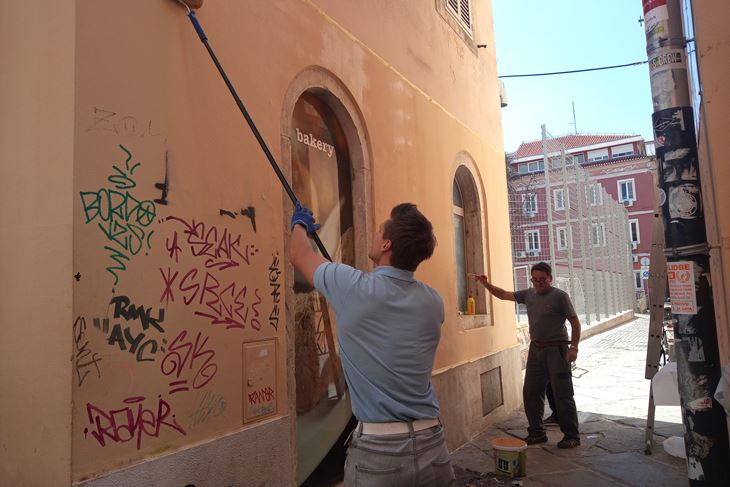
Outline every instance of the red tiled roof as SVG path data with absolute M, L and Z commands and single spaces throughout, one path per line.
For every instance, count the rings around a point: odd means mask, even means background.
M 566 150 L 609 142 L 618 141 L 638 136 L 638 134 L 612 134 L 608 135 L 594 134 L 571 134 L 551 139 L 551 147 L 561 143 L 565 145 Z M 518 159 L 529 156 L 542 154 L 542 139 L 533 141 L 521 143 L 515 152 L 510 154 L 510 159 Z

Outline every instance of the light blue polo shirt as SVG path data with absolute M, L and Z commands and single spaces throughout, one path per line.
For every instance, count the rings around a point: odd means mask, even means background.
M 371 273 L 365 273 L 345 264 L 323 263 L 314 271 L 315 288 L 324 295 L 336 313 L 337 333 L 343 371 L 350 391 L 353 412 L 357 419 L 364 422 L 407 421 L 439 417 L 439 405 L 431 384 L 431 375 L 444 316 L 443 300 L 435 290 L 415 280 L 411 272 L 388 266 L 379 266 Z

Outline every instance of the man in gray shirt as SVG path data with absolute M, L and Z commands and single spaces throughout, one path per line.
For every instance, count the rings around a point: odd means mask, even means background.
M 310 211 L 298 206 L 292 218 L 292 234 L 290 242 L 290 261 L 307 281 L 326 297 L 336 314 L 337 338 L 343 371 L 350 393 L 353 412 L 359 423 L 350 440 L 345 468 L 345 485 L 372 486 L 391 485 L 446 486 L 452 483 L 454 476 L 439 417 L 439 406 L 430 380 L 444 316 L 443 301 L 435 290 L 415 280 L 413 274 L 419 264 L 431 256 L 436 243 L 431 223 L 412 203 L 396 205 L 375 235 L 368 256 L 376 265 L 374 272 L 366 273 L 343 264 L 329 262 L 313 251 L 308 238 L 318 228 Z
M 531 268 L 531 279 L 534 287 L 514 292 L 507 291 L 491 284 L 485 275 L 473 276 L 486 287 L 488 291 L 499 299 L 513 301 L 526 305 L 528 317 L 530 337 L 530 345 L 526 367 L 523 394 L 525 412 L 529 423 L 528 435 L 524 440 L 529 444 L 545 443 L 547 439 L 543 422 L 544 404 L 546 386 L 549 381 L 555 400 L 559 425 L 565 437 L 556 445 L 560 448 L 572 448 L 580 445 L 577 411 L 573 395 L 571 364 L 577 357 L 580 338 L 580 323 L 567 293 L 552 286 L 552 270 L 549 264 L 540 261 Z M 569 340 L 565 325 L 567 319 L 571 324 L 571 336 Z

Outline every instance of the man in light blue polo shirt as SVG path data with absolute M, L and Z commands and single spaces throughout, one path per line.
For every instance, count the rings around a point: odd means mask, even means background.
M 436 291 L 414 279 L 413 274 L 419 264 L 431 256 L 436 243 L 431 223 L 413 204 L 404 203 L 394 207 L 388 220 L 381 224 L 375 235 L 368 255 L 376 267 L 372 273 L 366 273 L 343 264 L 329 262 L 313 251 L 308 236 L 317 230 L 311 211 L 298 205 L 292 219 L 292 232 L 290 244 L 290 261 L 307 281 L 326 297 L 336 314 L 337 336 L 343 371 L 350 391 L 353 412 L 359 423 L 350 440 L 345 471 L 345 485 L 447 486 L 453 482 L 454 477 L 439 418 L 439 407 L 431 382 L 431 374 L 444 316 L 443 301 Z

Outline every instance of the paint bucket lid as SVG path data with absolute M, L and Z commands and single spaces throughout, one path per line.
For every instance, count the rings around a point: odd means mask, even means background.
M 527 445 L 525 441 L 519 439 L 513 438 L 498 438 L 492 441 L 492 448 L 503 451 L 522 451 L 526 449 Z

